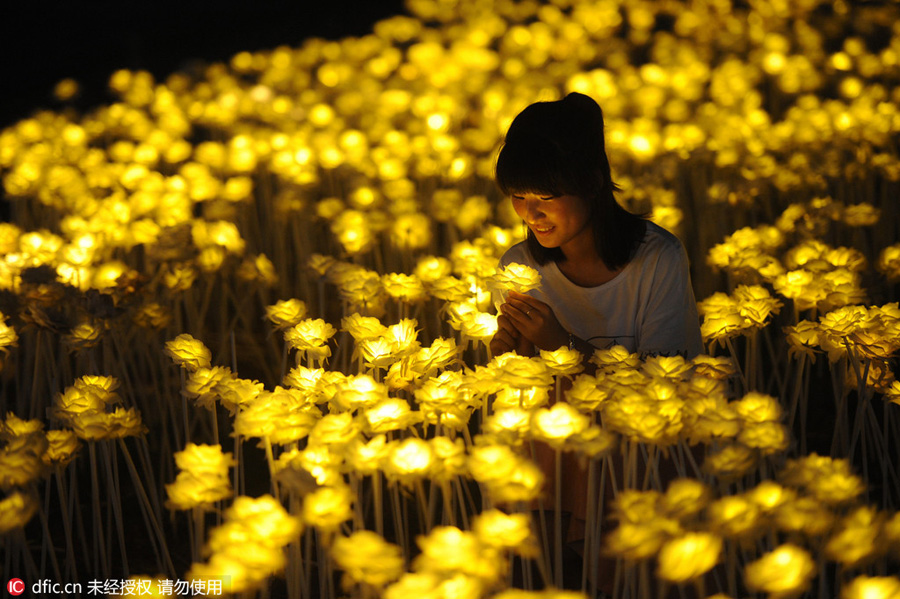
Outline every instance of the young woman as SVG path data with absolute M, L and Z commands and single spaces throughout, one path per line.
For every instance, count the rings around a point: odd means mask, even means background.
M 527 295 L 511 292 L 500 308 L 499 330 L 490 344 L 493 355 L 512 350 L 530 356 L 536 349 L 554 350 L 567 345 L 590 357 L 594 349 L 620 345 L 641 355 L 681 355 L 690 359 L 703 351 L 696 305 L 690 279 L 688 259 L 682 244 L 674 235 L 639 216 L 627 212 L 615 200 L 609 162 L 605 151 L 603 114 L 598 104 L 584 94 L 572 93 L 559 101 L 534 103 L 523 110 L 511 124 L 496 164 L 496 180 L 502 192 L 510 197 L 516 211 L 528 229 L 526 241 L 513 246 L 501 259 L 501 264 L 519 262 L 537 269 L 543 278 L 541 288 Z

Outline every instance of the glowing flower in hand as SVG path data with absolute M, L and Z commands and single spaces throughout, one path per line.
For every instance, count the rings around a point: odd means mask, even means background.
M 496 273 L 491 277 L 491 281 L 500 289 L 506 291 L 510 290 L 525 294 L 530 290 L 539 288 L 541 284 L 541 276 L 537 270 L 524 264 L 514 263 L 510 263 L 504 267 L 500 267 Z

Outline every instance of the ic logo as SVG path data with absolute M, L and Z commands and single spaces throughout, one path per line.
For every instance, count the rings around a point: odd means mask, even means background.
M 25 589 L 25 584 L 23 580 L 16 578 L 12 578 L 14 579 L 10 579 L 7 585 L 7 589 L 10 594 L 14 596 L 18 596 L 23 594 Z

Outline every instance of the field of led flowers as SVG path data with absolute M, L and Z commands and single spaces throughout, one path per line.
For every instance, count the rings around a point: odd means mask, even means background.
M 900 4 L 838 0 L 553 0 L 407 0 L 407 14 L 378 22 L 371 35 L 250 53 L 157 82 L 148 72 L 115 71 L 108 82 L 117 100 L 86 112 L 45 110 L 0 132 L 0 174 L 9 222 L 0 223 L 0 528 L 5 572 L 25 580 L 97 584 L 104 594 L 164 594 L 167 587 L 210 596 L 496 599 L 612 597 L 795 597 L 900 598 L 900 385 L 895 377 L 900 339 Z M 497 292 L 539 285 L 523 268 L 497 269 L 498 257 L 525 233 L 493 182 L 493 159 L 509 122 L 526 104 L 583 91 L 601 103 L 620 202 L 678 234 L 688 249 L 708 354 L 692 360 L 631 355 L 616 346 L 595 351 L 587 374 L 576 351 L 490 356 Z M 64 80 L 56 90 L 63 102 L 78 85 Z

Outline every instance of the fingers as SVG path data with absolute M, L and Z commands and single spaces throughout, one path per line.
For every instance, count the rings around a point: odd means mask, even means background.
M 501 306 L 501 312 L 510 318 L 520 328 L 531 320 L 542 320 L 550 310 L 548 306 L 540 301 L 522 294 L 514 294 L 511 292 L 509 297 L 505 303 Z
M 498 329 L 498 331 L 491 340 L 490 345 L 491 353 L 494 355 L 499 355 L 515 349 L 518 344 L 518 340 L 509 331 L 502 329 Z

